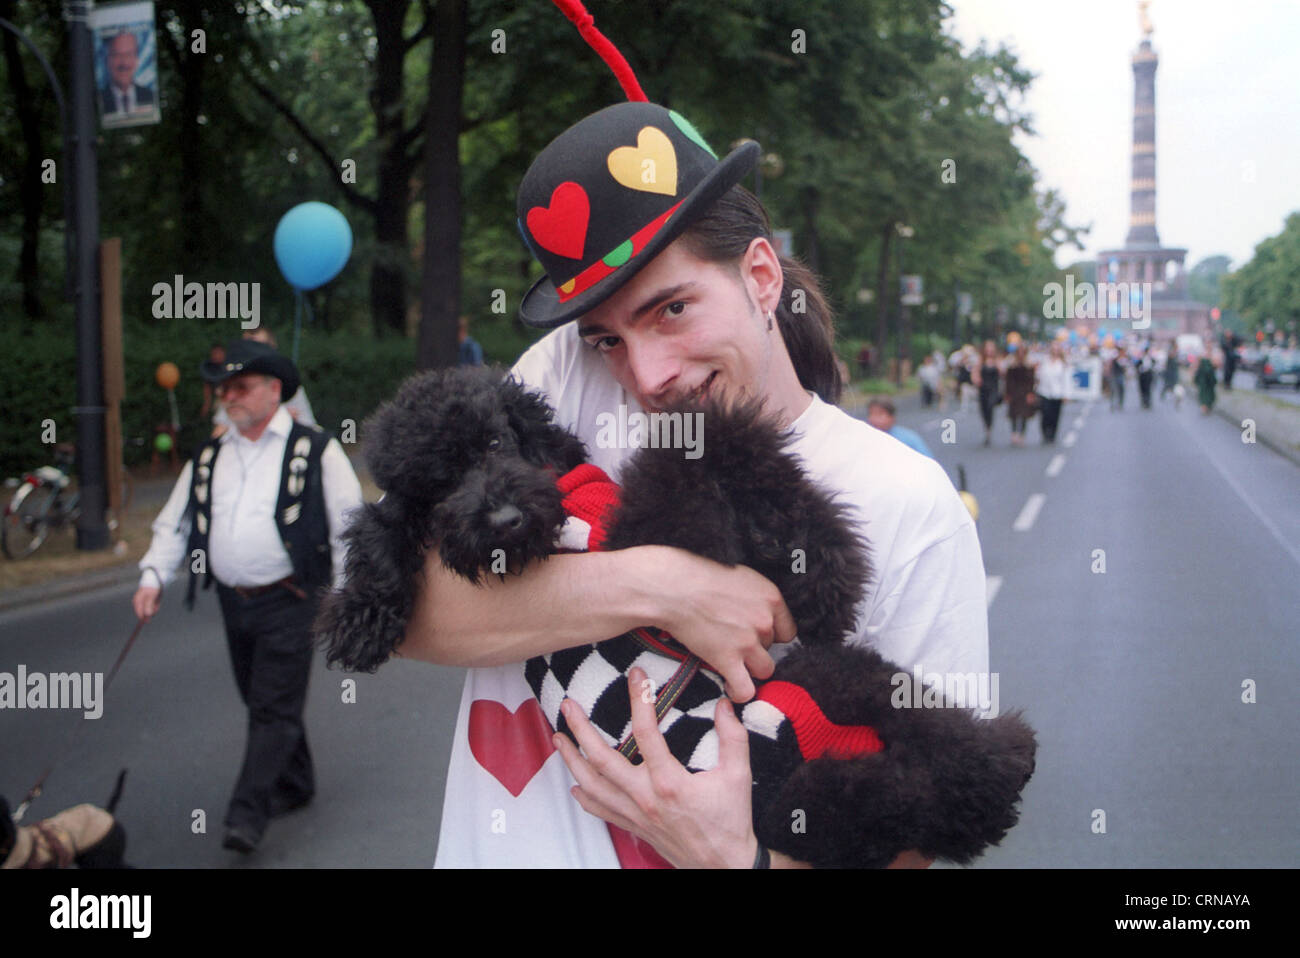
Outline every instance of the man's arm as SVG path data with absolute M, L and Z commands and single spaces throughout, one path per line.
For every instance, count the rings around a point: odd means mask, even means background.
M 338 440 L 330 439 L 321 455 L 322 483 L 329 528 L 333 577 L 333 585 L 336 589 L 341 587 L 345 579 L 346 546 L 342 538 L 349 519 L 348 513 L 362 505 L 363 500 L 360 483 Z
M 148 621 L 157 611 L 160 605 L 162 587 L 175 578 L 175 570 L 184 555 L 190 531 L 190 523 L 184 519 L 191 483 L 192 463 L 187 460 L 166 504 L 152 525 L 153 535 L 149 549 L 139 562 L 141 578 L 133 600 L 133 608 L 139 618 Z
M 770 677 L 775 665 L 766 649 L 773 642 L 793 639 L 795 626 L 776 586 L 748 567 L 728 567 L 671 547 L 644 546 L 612 552 L 561 554 L 529 566 L 521 576 L 490 577 L 479 587 L 446 569 L 435 552 L 429 553 L 403 644 L 397 650 L 403 656 L 446 665 L 486 667 L 522 661 L 530 657 L 603 640 L 643 625 L 667 630 L 724 676 L 730 696 L 741 702 L 753 696 L 752 678 Z

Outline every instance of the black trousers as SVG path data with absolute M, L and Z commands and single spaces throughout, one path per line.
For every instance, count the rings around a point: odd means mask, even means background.
M 1063 401 L 1062 399 L 1040 398 L 1041 406 L 1041 420 L 1040 425 L 1043 439 L 1049 442 L 1054 441 L 1057 432 Z
M 1154 372 L 1141 372 L 1138 376 L 1138 381 L 1142 406 L 1149 409 L 1151 405 L 1152 392 L 1152 388 L 1154 380 Z
M 992 391 L 987 391 L 981 388 L 978 395 L 981 415 L 986 431 L 992 430 L 994 411 L 997 404 L 997 393 Z
M 311 627 L 318 603 L 313 599 L 299 599 L 283 587 L 252 598 L 241 597 L 235 590 L 218 584 L 218 591 L 235 679 L 242 700 L 248 708 L 248 734 L 243 763 L 225 818 L 225 825 L 246 827 L 261 835 L 271 814 L 311 797 L 314 792 L 314 772 L 305 732 L 303 714 L 313 654 Z

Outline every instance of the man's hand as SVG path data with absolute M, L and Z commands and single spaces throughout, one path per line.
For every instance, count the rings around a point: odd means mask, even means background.
M 161 599 L 161 590 L 155 587 L 141 586 L 137 590 L 133 597 L 132 604 L 138 619 L 147 623 L 159 610 Z
M 672 756 L 657 725 L 653 703 L 642 701 L 640 690 L 646 674 L 638 668 L 628 673 L 633 731 L 643 762 L 637 767 L 604 743 L 575 702 L 566 699 L 561 708 L 585 755 L 581 754 L 566 735 L 556 734 L 553 741 L 579 785 L 572 793 L 584 810 L 644 839 L 676 867 L 752 868 L 758 843 L 752 828 L 751 795 L 752 784 L 747 733 L 727 699 L 719 700 L 714 721 L 719 740 L 719 763 L 710 771 L 691 774 Z
M 746 566 L 730 567 L 675 549 L 675 561 L 670 581 L 671 600 L 657 623 L 722 676 L 727 694 L 735 702 L 747 702 L 756 693 L 752 678 L 770 678 L 776 665 L 767 650 L 775 642 L 789 642 L 796 637 L 796 625 L 776 585 Z

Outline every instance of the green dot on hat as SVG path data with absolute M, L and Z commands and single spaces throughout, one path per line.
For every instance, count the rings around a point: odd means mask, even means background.
M 607 267 L 616 268 L 621 266 L 630 259 L 633 251 L 633 242 L 629 239 L 618 246 L 603 257 L 602 261 Z

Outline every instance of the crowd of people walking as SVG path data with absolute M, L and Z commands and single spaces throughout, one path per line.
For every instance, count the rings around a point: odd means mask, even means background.
M 1093 346 L 1057 340 L 1047 343 L 1031 343 L 1012 333 L 1002 346 L 990 338 L 978 348 L 968 343 L 945 357 L 939 349 L 924 357 L 917 371 L 922 407 L 945 409 L 950 398 L 962 414 L 978 409 L 984 429 L 983 445 L 991 445 L 997 409 L 1004 406 L 1011 429 L 1011 446 L 1025 446 L 1030 421 L 1037 417 L 1042 444 L 1055 443 L 1063 407 L 1075 390 L 1070 382 L 1080 362 L 1092 358 L 1100 368 L 1100 395 L 1113 413 L 1123 411 L 1130 392 L 1137 391 L 1139 409 L 1151 409 L 1156 402 L 1171 399 L 1178 406 L 1187 393 L 1183 373 L 1186 369 L 1203 413 L 1213 410 L 1221 367 L 1227 371 L 1212 346 L 1207 345 L 1203 354 L 1180 354 L 1175 344 L 1108 340 Z

